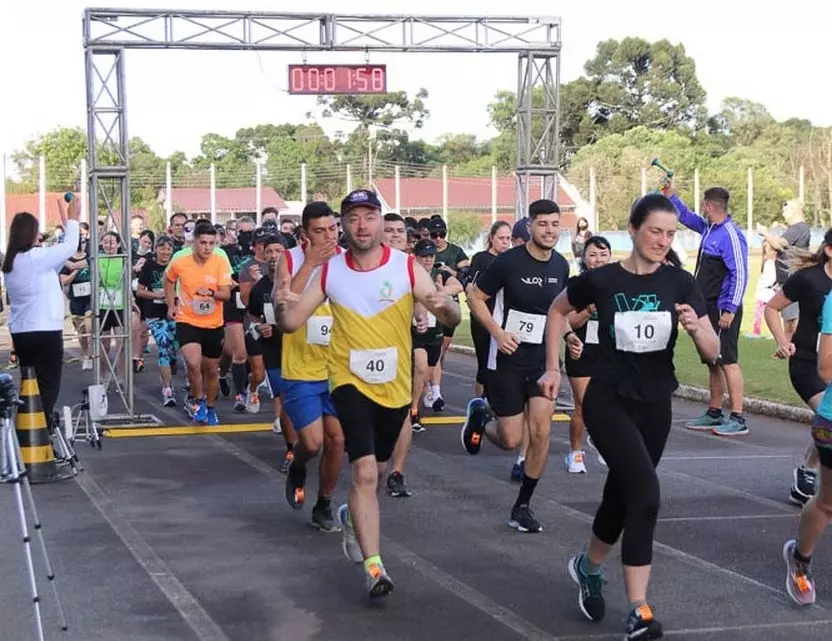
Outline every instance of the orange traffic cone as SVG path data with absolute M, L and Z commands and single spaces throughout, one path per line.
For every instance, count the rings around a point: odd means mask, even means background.
M 72 477 L 68 474 L 62 473 L 58 470 L 54 451 L 47 425 L 34 368 L 22 366 L 20 400 L 24 403 L 17 413 L 16 430 L 21 450 L 22 458 L 31 484 L 44 483 L 65 480 Z

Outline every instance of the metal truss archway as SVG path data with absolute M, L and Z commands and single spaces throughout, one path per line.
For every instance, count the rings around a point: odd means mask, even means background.
M 98 265 L 99 228 L 95 222 L 102 219 L 106 227 L 118 230 L 124 242 L 118 256 L 124 259 L 120 282 L 123 301 L 131 301 L 129 155 L 125 90 L 125 51 L 129 49 L 170 49 L 322 52 L 509 53 L 518 54 L 518 88 L 516 104 L 517 149 L 516 154 L 516 218 L 526 215 L 529 202 L 540 196 L 556 200 L 559 159 L 559 112 L 561 21 L 558 17 L 364 15 L 309 13 L 275 13 L 232 11 L 191 11 L 88 8 L 83 17 L 89 153 L 89 193 L 93 266 L 94 344 L 96 383 L 102 383 L 99 362 L 104 364 L 104 383 L 115 386 L 127 419 L 135 418 L 132 361 L 132 326 L 128 303 L 123 323 L 110 338 L 121 338 L 122 347 L 111 358 L 103 348 L 99 317 L 101 289 Z M 533 93 L 538 86 L 543 90 L 543 105 L 533 103 Z M 118 382 L 117 363 L 122 362 L 124 381 Z

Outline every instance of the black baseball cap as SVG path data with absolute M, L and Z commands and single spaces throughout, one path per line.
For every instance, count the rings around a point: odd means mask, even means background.
M 413 252 L 414 256 L 424 257 L 435 256 L 437 252 L 435 244 L 430 239 L 421 239 L 414 245 Z
M 432 218 L 429 223 L 428 229 L 431 234 L 447 234 L 447 226 L 445 222 L 442 218 Z
M 524 217 L 515 223 L 512 230 L 512 239 L 520 239 L 527 243 L 531 239 L 529 226 L 530 222 L 528 217 Z
M 264 243 L 270 236 L 274 235 L 272 230 L 261 227 L 254 230 L 252 242 L 254 245 Z
M 360 189 L 353 191 L 342 200 L 340 209 L 342 216 L 354 208 L 360 206 L 365 206 L 380 210 L 382 207 L 377 195 L 372 190 Z

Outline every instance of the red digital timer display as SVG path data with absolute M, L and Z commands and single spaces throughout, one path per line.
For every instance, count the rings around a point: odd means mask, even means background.
M 289 94 L 317 95 L 338 94 L 379 94 L 387 92 L 386 65 L 289 65 Z

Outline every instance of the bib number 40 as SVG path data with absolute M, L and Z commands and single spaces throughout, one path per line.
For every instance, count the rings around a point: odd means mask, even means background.
M 384 372 L 385 368 L 385 364 L 384 360 L 380 359 L 375 359 L 367 361 L 366 370 L 367 372 L 379 374 Z

